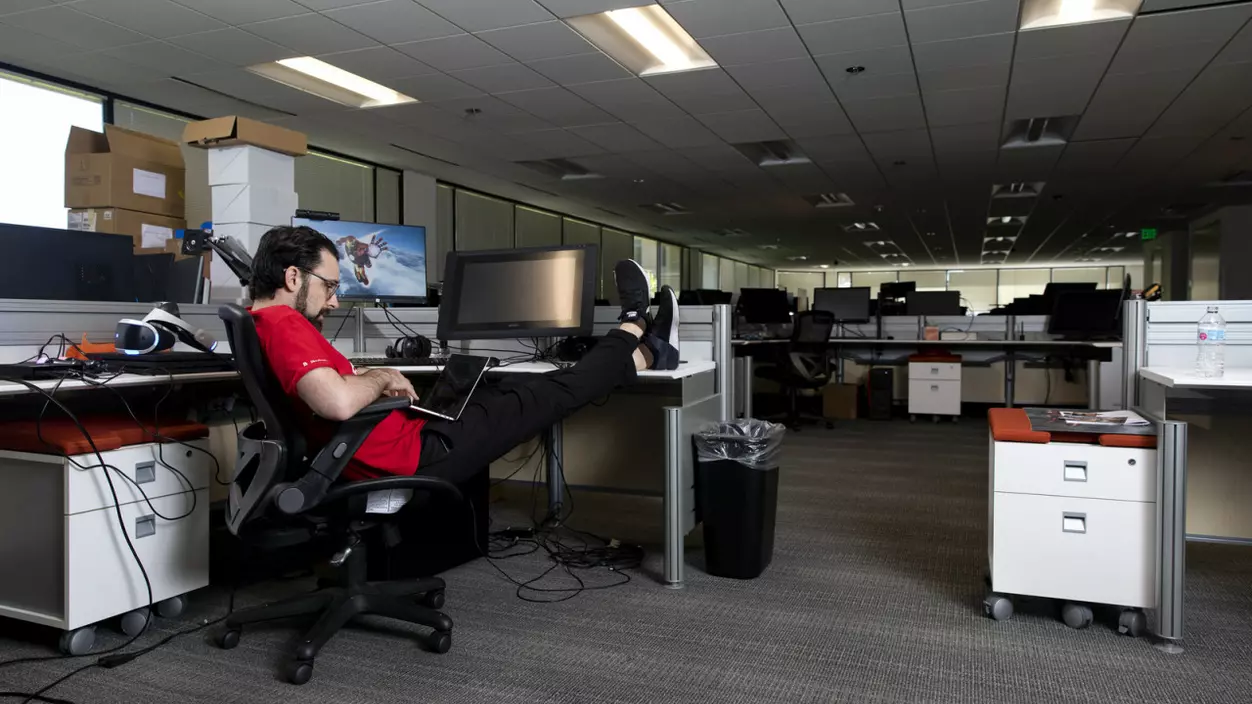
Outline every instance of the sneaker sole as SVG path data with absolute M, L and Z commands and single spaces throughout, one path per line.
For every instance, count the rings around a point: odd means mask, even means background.
M 668 334 L 669 344 L 673 346 L 675 349 L 679 349 L 679 318 L 680 310 L 678 304 L 676 295 L 672 288 L 663 291 L 669 295 L 671 308 L 673 312 L 673 317 Z

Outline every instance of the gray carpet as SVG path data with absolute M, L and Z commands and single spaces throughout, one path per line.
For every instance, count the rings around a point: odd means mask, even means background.
M 296 631 L 281 627 L 247 632 L 238 650 L 218 651 L 204 633 L 183 637 L 121 669 L 86 671 L 50 693 L 77 702 L 675 702 L 1204 702 L 1252 702 L 1252 548 L 1189 544 L 1185 654 L 1165 655 L 1147 641 L 1118 637 L 1107 622 L 1077 633 L 1062 625 L 1049 602 L 1022 603 L 1013 621 L 998 624 L 980 616 L 986 544 L 986 425 L 968 418 L 959 424 L 845 422 L 834 431 L 806 430 L 787 441 L 774 563 L 759 580 L 742 582 L 711 578 L 689 565 L 686 590 L 668 591 L 640 576 L 625 587 L 587 593 L 562 604 L 526 604 L 514 598 L 514 589 L 481 560 L 450 572 L 448 612 L 456 621 L 453 651 L 442 656 L 425 653 L 397 625 L 378 620 L 344 632 L 321 653 L 312 683 L 296 688 L 277 679 L 283 648 Z M 0 689 L 30 689 L 70 671 L 70 662 L 0 668 Z M 0 659 L 50 652 L 28 628 L 15 637 L 8 623 L 0 634 Z M 216 617 L 224 607 L 223 591 L 198 595 L 186 619 Z M 256 603 L 303 585 L 273 582 L 240 594 L 241 605 Z M 609 515 L 602 497 L 581 498 L 573 524 Z M 658 505 L 638 500 L 616 519 L 640 518 L 655 533 Z M 545 565 L 538 557 L 508 561 L 501 565 L 519 577 L 536 575 Z M 160 635 L 188 626 L 188 621 L 157 623 Z M 659 569 L 658 555 L 649 554 L 648 568 Z M 514 509 L 496 506 L 498 518 Z

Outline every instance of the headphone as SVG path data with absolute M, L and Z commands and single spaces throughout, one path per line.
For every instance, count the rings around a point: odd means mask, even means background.
M 399 358 L 429 358 L 432 350 L 432 342 L 423 335 L 400 336 L 390 345 L 384 351 L 385 356 L 390 359 Z

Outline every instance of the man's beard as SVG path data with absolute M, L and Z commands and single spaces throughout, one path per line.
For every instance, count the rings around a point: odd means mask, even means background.
M 321 331 L 323 327 L 325 316 L 328 311 L 325 307 L 315 315 L 311 316 L 308 312 L 309 280 L 310 277 L 305 277 L 297 293 L 296 302 L 296 308 L 317 330 Z

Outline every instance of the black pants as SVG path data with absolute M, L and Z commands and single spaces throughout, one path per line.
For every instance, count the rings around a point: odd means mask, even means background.
M 569 368 L 531 377 L 506 377 L 500 386 L 479 386 L 457 421 L 436 420 L 427 423 L 422 430 L 422 447 L 418 470 L 420 474 L 441 477 L 457 484 L 479 471 L 518 445 L 532 438 L 589 403 L 605 397 L 616 388 L 633 382 L 637 374 L 632 356 L 639 343 L 639 339 L 626 331 L 612 330 L 576 364 Z

